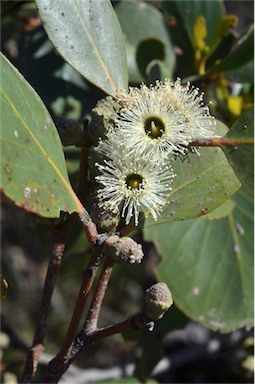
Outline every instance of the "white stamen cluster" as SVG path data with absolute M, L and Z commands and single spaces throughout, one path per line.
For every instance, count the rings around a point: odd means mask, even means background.
M 139 88 L 130 88 L 128 93 L 123 92 L 119 101 L 120 108 L 116 115 L 115 128 L 108 131 L 106 140 L 101 140 L 95 150 L 105 159 L 96 165 L 101 173 L 95 179 L 102 185 L 97 191 L 100 207 L 115 212 L 120 211 L 127 225 L 134 216 L 135 225 L 138 225 L 140 212 L 144 212 L 146 217 L 149 212 L 156 221 L 166 203 L 175 175 L 169 163 L 169 155 L 187 154 L 188 146 L 193 140 L 211 137 L 213 133 L 214 120 L 210 115 L 208 107 L 203 105 L 203 96 L 197 88 L 190 88 L 189 84 L 183 88 L 179 79 L 173 83 L 168 80 L 163 83 L 158 81 L 155 86 L 148 87 L 144 84 Z
M 99 204 L 105 209 L 111 209 L 114 213 L 117 209 L 121 208 L 122 217 L 124 217 L 127 225 L 134 215 L 135 225 L 138 225 L 139 212 L 143 211 L 151 214 L 155 220 L 156 220 L 166 202 L 167 196 L 171 189 L 171 184 L 174 177 L 172 169 L 168 166 L 162 166 L 153 161 L 147 161 L 147 160 L 128 153 L 125 148 L 117 145 L 116 138 L 109 136 L 107 140 L 101 141 L 96 150 L 107 157 L 102 164 L 96 163 L 97 168 L 102 172 L 96 179 L 103 187 L 98 190 Z
M 181 85 L 180 78 L 173 83 L 166 79 L 165 83 L 159 82 L 149 88 L 145 85 L 141 85 L 140 89 L 132 87 L 127 95 L 123 94 L 126 104 L 121 110 L 117 118 L 116 123 L 119 133 L 119 142 L 125 145 L 129 143 L 130 150 L 138 155 L 149 158 L 154 157 L 157 159 L 167 157 L 169 153 L 176 154 L 185 154 L 187 151 L 187 147 L 193 140 L 210 137 L 213 133 L 214 120 L 210 115 L 208 107 L 203 105 L 203 93 L 199 93 L 198 88 L 190 88 L 189 83 L 185 87 Z

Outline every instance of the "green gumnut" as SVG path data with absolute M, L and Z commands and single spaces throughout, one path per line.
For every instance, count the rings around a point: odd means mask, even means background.
M 146 290 L 145 299 L 144 312 L 147 317 L 155 321 L 161 319 L 164 315 L 166 311 L 170 308 L 173 303 L 172 295 L 169 289 L 165 283 L 157 283 L 152 286 Z

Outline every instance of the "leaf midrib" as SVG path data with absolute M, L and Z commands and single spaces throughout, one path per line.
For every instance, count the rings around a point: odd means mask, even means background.
M 79 213 L 82 209 L 82 206 L 80 202 L 69 183 L 65 178 L 57 167 L 52 159 L 47 153 L 42 146 L 33 133 L 16 108 L 8 96 L 4 91 L 2 87 L 0 87 L 1 92 L 3 96 L 7 101 L 15 114 L 17 117 L 22 123 L 26 130 L 27 130 L 37 146 L 58 176 L 73 198 L 77 206 Z
M 93 38 L 92 37 L 82 18 L 79 10 L 79 6 L 77 5 L 76 0 L 73 0 L 74 6 L 75 4 L 75 9 L 79 20 L 84 29 L 85 32 L 88 37 L 89 41 L 92 46 L 100 64 L 108 79 L 110 84 L 116 94 L 118 91 L 118 89 L 113 80 L 111 75 L 106 66 L 103 59 L 100 54 L 96 45 Z

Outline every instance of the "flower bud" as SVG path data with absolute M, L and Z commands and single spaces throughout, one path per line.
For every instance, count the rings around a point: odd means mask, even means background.
M 118 225 L 119 221 L 120 214 L 118 210 L 115 212 L 110 211 L 100 207 L 95 203 L 93 206 L 91 215 L 92 221 L 96 224 L 99 231 L 101 232 L 105 232 L 110 233 L 115 232 Z
M 111 236 L 105 241 L 103 249 L 107 254 L 110 257 L 116 262 L 130 264 L 141 263 L 143 257 L 143 253 L 141 245 L 136 243 L 132 238 L 126 237 L 121 238 L 116 235 Z
M 89 152 L 88 163 L 89 167 L 90 175 L 91 182 L 95 184 L 95 179 L 100 173 L 97 166 L 94 164 L 99 163 L 103 163 L 105 158 L 105 156 L 98 152 L 95 148 L 96 147 L 91 147 Z
M 98 141 L 100 137 L 104 139 L 107 132 L 115 127 L 117 114 L 120 107 L 119 103 L 110 96 L 109 96 L 104 99 L 99 101 L 95 107 L 92 111 L 91 117 L 92 117 L 88 127 L 88 131 L 89 137 L 92 142 L 96 147 L 98 145 Z
M 146 290 L 145 299 L 144 312 L 147 317 L 155 321 L 160 319 L 171 306 L 173 302 L 172 296 L 170 291 L 165 283 L 158 283 L 153 285 L 148 289 Z

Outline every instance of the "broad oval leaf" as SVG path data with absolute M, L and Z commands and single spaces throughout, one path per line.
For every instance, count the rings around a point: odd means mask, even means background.
M 80 212 L 82 207 L 69 182 L 61 142 L 53 122 L 41 99 L 14 66 L 1 54 L 1 99 L 2 115 L 1 120 L 2 124 L 1 133 L 1 189 L 16 205 L 36 214 L 46 217 L 59 217 L 60 211 L 75 212 Z
M 160 281 L 164 281 L 169 287 L 172 293 L 175 303 L 187 316 L 211 329 L 227 332 L 243 326 L 253 326 L 253 283 L 254 279 L 253 272 L 253 201 L 246 191 L 242 189 L 233 197 L 236 204 L 235 209 L 222 219 L 214 220 L 204 218 L 191 220 L 145 229 L 145 240 L 153 241 L 159 253 L 163 258 L 157 270 L 157 274 Z
M 199 156 L 195 153 L 191 153 L 182 160 L 177 158 L 177 160 L 169 159 L 169 163 L 172 167 L 176 176 L 173 182 L 172 189 L 168 196 L 168 202 L 160 216 L 156 222 L 149 216 L 146 220 L 145 225 L 146 227 L 158 224 L 188 219 L 203 216 L 222 204 L 240 188 L 241 184 L 234 172 L 222 150 L 219 148 L 205 147 L 207 148 L 198 148 Z M 216 133 L 222 135 L 226 133 L 226 126 L 218 120 L 217 122 Z
M 249 192 L 252 196 L 254 192 L 254 111 L 253 107 L 244 112 L 235 122 L 231 128 L 225 136 L 225 138 L 241 140 L 249 140 L 252 142 L 249 144 L 237 144 L 236 147 L 228 146 L 224 145 L 222 148 L 229 162 L 233 168 L 236 174 L 239 178 L 244 186 Z
M 53 1 L 49 0 L 35 0 L 39 10 L 39 13 L 49 38 L 66 61 L 83 76 L 95 85 L 111 95 L 115 96 L 119 89 L 126 89 L 128 85 L 128 76 L 125 50 L 122 32 L 115 13 L 109 0 L 100 1 L 82 0 L 78 1 L 72 0 Z
M 132 72 L 134 72 L 134 63 L 136 64 L 136 60 L 137 50 L 140 44 L 148 39 L 158 40 L 162 42 L 164 50 L 164 63 L 168 69 L 168 78 L 171 78 L 174 69 L 175 61 L 175 55 L 172 44 L 161 13 L 157 9 L 147 2 L 148 3 L 141 3 L 132 0 L 128 1 L 122 1 L 117 4 L 115 8 L 122 30 L 128 44 L 135 48 L 131 50 L 129 45 L 127 55 L 129 56 L 133 55 L 136 56 L 128 59 L 132 64 Z M 131 81 L 144 81 L 145 79 L 144 73 L 140 73 L 140 77 L 130 78 Z M 150 60 L 158 59 L 158 51 L 154 56 L 153 47 L 151 45 Z M 136 65 L 135 75 L 137 76 L 138 66 Z M 143 70 L 145 69 L 143 64 Z

